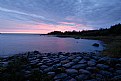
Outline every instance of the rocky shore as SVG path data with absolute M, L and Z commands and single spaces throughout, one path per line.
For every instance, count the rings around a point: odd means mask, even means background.
M 55 54 L 56 53 L 40 53 L 37 51 L 33 51 L 35 52 L 29 52 L 24 54 L 20 54 L 9 57 L 4 58 L 0 58 L 0 81 L 121 81 L 121 58 L 113 58 L 105 56 L 103 56 L 99 54 L 91 53 L 93 52 L 87 53 L 64 53 L 60 52 Z

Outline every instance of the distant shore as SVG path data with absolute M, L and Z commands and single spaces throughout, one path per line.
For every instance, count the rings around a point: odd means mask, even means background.
M 87 36 L 73 35 L 56 35 L 54 36 L 61 37 L 72 37 L 76 39 L 80 39 L 78 38 L 84 39 L 88 39 L 99 40 L 105 43 L 106 45 L 105 44 L 106 49 L 100 53 L 103 55 L 106 55 L 112 57 L 121 57 L 121 36 Z

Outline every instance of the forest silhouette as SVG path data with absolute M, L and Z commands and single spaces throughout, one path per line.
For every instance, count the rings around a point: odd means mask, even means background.
M 86 30 L 78 31 L 72 30 L 74 31 L 67 31 L 63 32 L 59 31 L 53 31 L 47 34 L 50 35 L 75 35 L 88 36 L 116 36 L 121 35 L 121 24 L 119 23 L 120 24 L 116 24 L 112 26 L 109 28 L 101 28 L 97 30 Z

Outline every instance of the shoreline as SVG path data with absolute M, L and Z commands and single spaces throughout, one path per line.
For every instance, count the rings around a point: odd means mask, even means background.
M 0 61 L 0 80 L 5 81 L 7 80 L 12 81 L 34 81 L 71 81 L 69 80 L 75 81 L 79 81 L 84 80 L 82 81 L 89 80 L 96 80 L 101 81 L 101 80 L 105 81 L 109 81 L 109 80 L 113 81 L 117 81 L 121 79 L 121 58 L 114 58 L 106 56 L 100 55 L 102 54 L 88 53 L 63 53 L 61 52 L 57 54 L 51 53 L 45 53 L 43 54 L 37 51 L 33 51 L 35 52 L 30 52 L 22 54 L 15 55 L 7 58 L 1 58 Z
M 102 41 L 105 45 L 105 49 L 106 48 L 104 51 L 103 50 L 101 54 L 104 55 L 112 57 L 119 57 L 120 59 L 121 55 L 121 36 L 87 36 L 73 35 L 56 35 L 54 36 L 61 37 L 71 37 L 77 39 L 81 39 L 79 38 L 83 39 L 87 39 L 96 40 Z

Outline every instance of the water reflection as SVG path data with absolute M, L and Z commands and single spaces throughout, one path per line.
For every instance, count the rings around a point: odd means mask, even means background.
M 96 50 L 102 50 L 103 48 L 101 44 L 100 47 L 96 48 L 98 47 L 93 47 L 92 44 L 95 43 L 99 43 L 99 41 L 95 40 L 88 40 L 82 39 L 66 38 L 61 38 L 49 36 L 37 35 L 11 35 L 1 34 L 0 37 L 0 55 L 7 55 L 19 53 L 29 51 L 37 50 L 41 52 L 90 52 Z

